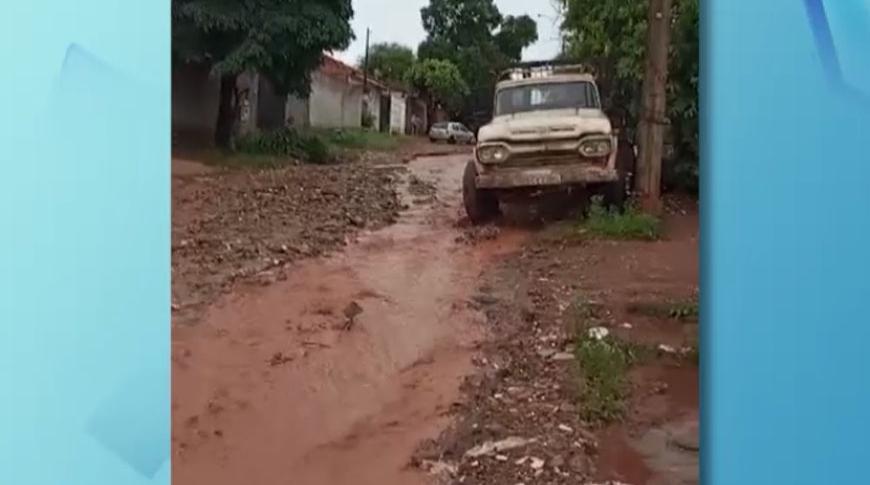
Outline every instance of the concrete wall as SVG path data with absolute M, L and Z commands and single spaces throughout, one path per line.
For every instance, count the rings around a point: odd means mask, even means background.
M 362 124 L 362 111 L 364 94 L 361 86 L 348 86 L 344 93 L 344 97 L 342 101 L 342 127 L 351 128 L 360 128 Z
M 427 107 L 425 101 L 413 96 L 406 99 L 407 110 L 406 113 L 406 124 L 408 133 L 413 133 L 413 128 L 410 124 L 415 115 L 418 119 L 420 124 L 418 135 L 425 134 L 426 130 L 429 125 Z
M 257 95 L 257 127 L 259 130 L 268 131 L 279 129 L 285 127 L 285 121 L 287 97 L 276 94 L 275 90 L 271 83 L 263 76 L 258 76 L 259 80 L 259 87 Z
M 373 122 L 371 129 L 379 131 L 381 114 L 381 101 L 382 95 L 380 91 L 376 89 L 370 89 L 367 97 L 368 101 L 367 107 L 369 113 L 372 117 Z
M 209 66 L 194 64 L 179 64 L 173 66 L 172 73 L 171 113 L 172 133 L 180 138 L 179 143 L 183 145 L 189 142 L 198 144 L 211 143 L 216 125 L 220 94 L 220 79 L 210 75 Z M 239 128 L 243 133 L 257 127 L 254 121 L 260 119 L 259 84 L 262 77 L 252 73 L 242 73 L 237 80 L 237 89 L 247 96 L 241 102 Z
M 172 72 L 172 91 L 171 96 L 172 108 L 172 126 L 173 132 L 209 137 L 213 134 L 217 116 L 220 91 L 220 80 L 209 75 L 209 67 L 191 64 L 181 64 L 173 67 Z
M 405 93 L 395 93 L 391 93 L 390 116 L 390 132 L 396 134 L 405 134 L 407 125 L 406 118 L 407 109 Z
M 311 94 L 308 101 L 310 125 L 314 127 L 361 127 L 362 91 L 362 86 L 352 86 L 342 79 L 315 73 L 312 78 Z
M 300 98 L 293 95 L 287 96 L 285 107 L 285 119 L 287 124 L 293 126 L 301 126 L 303 127 L 310 126 L 309 103 L 307 99 Z

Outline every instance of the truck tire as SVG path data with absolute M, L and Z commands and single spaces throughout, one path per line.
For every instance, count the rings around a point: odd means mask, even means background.
M 498 198 L 491 191 L 480 189 L 476 185 L 476 168 L 473 161 L 469 161 L 465 168 L 463 178 L 463 200 L 466 213 L 473 224 L 478 225 L 489 221 L 498 216 L 500 211 Z
M 613 208 L 621 212 L 624 209 L 627 196 L 625 185 L 626 182 L 624 177 L 621 173 L 618 181 L 604 185 L 602 192 L 604 205 L 608 208 Z
M 629 185 L 634 181 L 631 178 L 636 168 L 636 157 L 634 145 L 626 140 L 620 140 L 617 152 L 616 168 L 618 175 L 618 180 L 604 187 L 603 193 L 605 206 L 617 208 L 617 210 L 622 211 L 628 198 Z

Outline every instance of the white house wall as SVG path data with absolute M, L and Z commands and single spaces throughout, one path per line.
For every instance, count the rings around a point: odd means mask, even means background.
M 361 121 L 363 93 L 362 86 L 349 83 L 340 79 L 315 73 L 312 77 L 311 93 L 308 102 L 308 117 L 310 125 L 314 127 L 335 128 L 341 127 L 356 128 L 361 127 Z
M 361 86 L 349 86 L 344 92 L 342 110 L 342 122 L 341 127 L 352 128 L 361 128 L 362 122 L 363 90 Z
M 292 95 L 288 95 L 286 100 L 285 109 L 285 120 L 288 125 L 297 126 L 310 126 L 309 107 L 308 100 Z
M 406 103 L 405 96 L 400 93 L 391 93 L 390 118 L 390 133 L 405 134 L 406 122 Z

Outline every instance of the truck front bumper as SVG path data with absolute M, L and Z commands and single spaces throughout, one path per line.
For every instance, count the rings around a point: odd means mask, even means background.
M 616 182 L 619 178 L 617 171 L 609 166 L 599 166 L 587 164 L 575 164 L 571 165 L 547 165 L 531 167 L 501 167 L 497 169 L 488 169 L 478 166 L 477 187 L 487 189 L 558 186 L 563 185 L 592 184 Z

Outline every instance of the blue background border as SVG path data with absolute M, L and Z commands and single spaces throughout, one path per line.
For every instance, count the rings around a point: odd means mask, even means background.
M 841 68 L 861 58 L 840 55 L 855 47 L 849 40 L 870 38 L 861 22 L 830 24 L 829 17 L 862 11 L 865 1 L 823 2 L 709 0 L 703 3 L 702 101 L 702 480 L 706 485 L 864 483 L 870 450 L 865 443 L 870 395 L 865 376 L 869 318 L 861 305 L 868 292 L 870 231 L 867 153 L 864 144 L 870 112 L 863 101 L 863 77 L 844 79 Z M 849 65 L 853 74 L 862 66 Z
M 0 482 L 19 484 L 114 484 L 165 483 L 169 482 L 169 2 L 35 1 L 7 4 L 0 41 L 0 61 L 5 66 L 0 95 L 6 113 L 0 119 L 3 172 L 0 182 L 0 382 L 3 390 L 0 442 Z M 702 103 L 703 476 L 705 484 L 810 484 L 866 481 L 868 392 L 864 373 L 868 320 L 862 304 L 868 293 L 870 230 L 866 136 L 870 111 L 863 100 L 868 87 L 857 51 L 869 38 L 862 0 L 815 2 L 732 0 L 702 0 Z M 825 22 L 813 11 L 823 6 Z M 833 25 L 831 18 L 854 20 Z
M 170 215 L 169 190 L 170 146 L 170 29 L 168 0 L 125 2 L 93 0 L 70 2 L 34 0 L 5 4 L 0 30 L 0 61 L 4 66 L 0 92 L 4 114 L 0 117 L 3 175 L 0 179 L 0 382 L 0 484 L 164 484 L 169 482 Z

